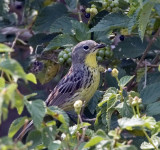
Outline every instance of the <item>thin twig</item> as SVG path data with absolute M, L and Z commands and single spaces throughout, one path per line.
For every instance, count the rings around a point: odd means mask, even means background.
M 153 37 L 150 41 L 145 50 L 136 68 L 136 70 L 137 70 L 143 61 L 151 47 L 155 40 L 159 35 L 160 31 L 160 28 L 159 28 Z
M 147 84 L 147 69 L 148 71 L 147 66 L 147 61 L 145 59 L 145 78 L 144 87 L 142 88 L 145 88 Z
M 11 48 L 13 49 L 19 36 L 21 33 L 19 31 L 16 35 L 16 36 L 12 44 Z
M 137 67 L 136 67 L 134 75 L 136 75 L 134 77 L 130 82 L 127 88 L 127 90 L 130 90 L 136 77 L 137 70 L 140 68 L 141 68 L 141 64 L 144 60 L 147 54 L 155 40 L 159 35 L 160 31 L 160 28 L 159 28 L 156 33 L 155 33 L 153 37 L 149 42 L 149 43 L 146 48 L 138 64 L 137 63 Z M 159 59 L 158 55 L 157 58 L 158 59 Z
M 79 20 L 81 22 L 83 22 L 82 19 L 80 10 L 79 1 L 80 0 L 77 0 L 77 8 Z

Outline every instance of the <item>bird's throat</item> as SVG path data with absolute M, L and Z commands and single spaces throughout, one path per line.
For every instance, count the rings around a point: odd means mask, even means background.
M 96 57 L 96 53 L 93 53 L 89 54 L 86 56 L 85 63 L 87 66 L 95 68 L 99 65 L 97 65 Z

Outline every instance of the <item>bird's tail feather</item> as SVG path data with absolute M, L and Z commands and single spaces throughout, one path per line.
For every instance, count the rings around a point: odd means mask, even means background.
M 34 127 L 33 124 L 33 119 L 20 133 L 15 140 L 16 141 L 22 140 L 22 139 L 26 134 L 27 133 Z

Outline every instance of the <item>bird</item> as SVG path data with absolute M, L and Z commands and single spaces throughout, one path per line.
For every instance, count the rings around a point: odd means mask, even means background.
M 75 101 L 80 100 L 82 100 L 85 105 L 86 105 L 93 96 L 97 89 L 99 85 L 100 79 L 100 73 L 98 65 L 96 58 L 96 54 L 98 50 L 98 49 L 106 47 L 105 46 L 105 44 L 100 44 L 92 40 L 86 40 L 81 42 L 80 42 L 73 48 L 72 53 L 72 64 L 68 72 L 59 82 L 51 92 L 45 102 L 47 107 L 48 106 L 57 106 L 65 111 L 68 111 L 73 110 Z M 18 134 L 17 140 L 27 133 L 33 125 L 33 121 L 31 121 L 22 131 L 19 135 Z

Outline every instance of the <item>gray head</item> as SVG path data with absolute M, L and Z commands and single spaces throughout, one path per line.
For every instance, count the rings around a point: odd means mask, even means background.
M 93 54 L 91 53 L 95 54 L 95 58 L 96 57 L 96 53 L 99 48 L 102 48 L 106 46 L 103 44 L 99 44 L 92 40 L 85 40 L 87 41 L 83 41 L 79 43 L 73 48 L 72 55 L 72 63 L 74 64 L 79 63 L 83 63 L 88 55 Z

